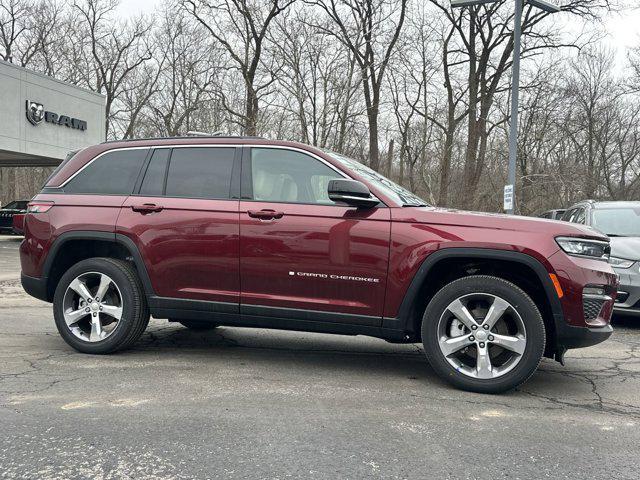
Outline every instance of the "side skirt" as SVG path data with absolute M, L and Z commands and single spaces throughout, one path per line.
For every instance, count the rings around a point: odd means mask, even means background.
M 152 316 L 157 319 L 188 320 L 207 321 L 221 325 L 258 328 L 264 328 L 348 335 L 365 335 L 383 339 L 393 342 L 401 342 L 406 341 L 405 333 L 401 330 L 380 327 L 382 318 L 349 314 L 252 305 L 240 305 L 231 303 L 190 300 L 153 296 L 149 296 L 148 301 Z

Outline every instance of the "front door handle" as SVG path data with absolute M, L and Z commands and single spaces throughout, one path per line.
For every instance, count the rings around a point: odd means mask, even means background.
M 131 206 L 132 210 L 140 213 L 145 214 L 159 212 L 163 210 L 163 207 L 152 203 L 147 203 L 145 204 L 139 205 L 135 205 Z
M 284 213 L 280 211 L 277 211 L 269 209 L 264 209 L 262 210 L 250 210 L 247 212 L 249 216 L 254 218 L 258 218 L 262 220 L 279 219 L 283 217 Z

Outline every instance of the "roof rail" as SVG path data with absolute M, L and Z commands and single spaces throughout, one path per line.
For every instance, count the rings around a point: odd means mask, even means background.
M 212 133 L 203 132 L 197 131 L 187 131 L 186 136 L 210 137 L 215 136 L 223 136 L 225 132 L 221 131 L 216 131 Z
M 185 136 L 184 135 L 180 136 L 153 137 L 133 138 L 112 140 L 108 140 L 101 143 L 104 144 L 117 143 L 126 142 L 144 141 L 159 140 L 177 140 L 184 139 L 189 137 L 189 135 Z M 264 139 L 264 137 L 256 136 L 231 135 L 217 134 L 203 134 L 201 135 L 192 135 L 190 137 L 223 139 L 224 138 L 247 139 Z

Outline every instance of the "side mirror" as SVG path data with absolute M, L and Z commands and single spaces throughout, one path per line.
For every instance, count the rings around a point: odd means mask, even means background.
M 379 200 L 372 196 L 368 187 L 359 181 L 347 179 L 336 179 L 330 181 L 328 185 L 328 196 L 332 201 L 345 204 L 359 208 L 372 208 L 378 205 Z

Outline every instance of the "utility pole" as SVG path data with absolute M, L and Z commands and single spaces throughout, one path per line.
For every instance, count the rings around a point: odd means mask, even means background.
M 521 52 L 522 22 L 523 4 L 527 3 L 550 13 L 555 13 L 561 11 L 561 7 L 546 0 L 515 0 L 514 29 L 514 42 L 512 84 L 511 112 L 509 142 L 509 158 L 507 184 L 504 188 L 504 210 L 509 214 L 513 214 L 515 205 L 518 134 L 519 99 L 520 68 Z M 451 5 L 453 8 L 460 7 L 471 7 L 479 5 L 497 2 L 501 0 L 451 0 Z

